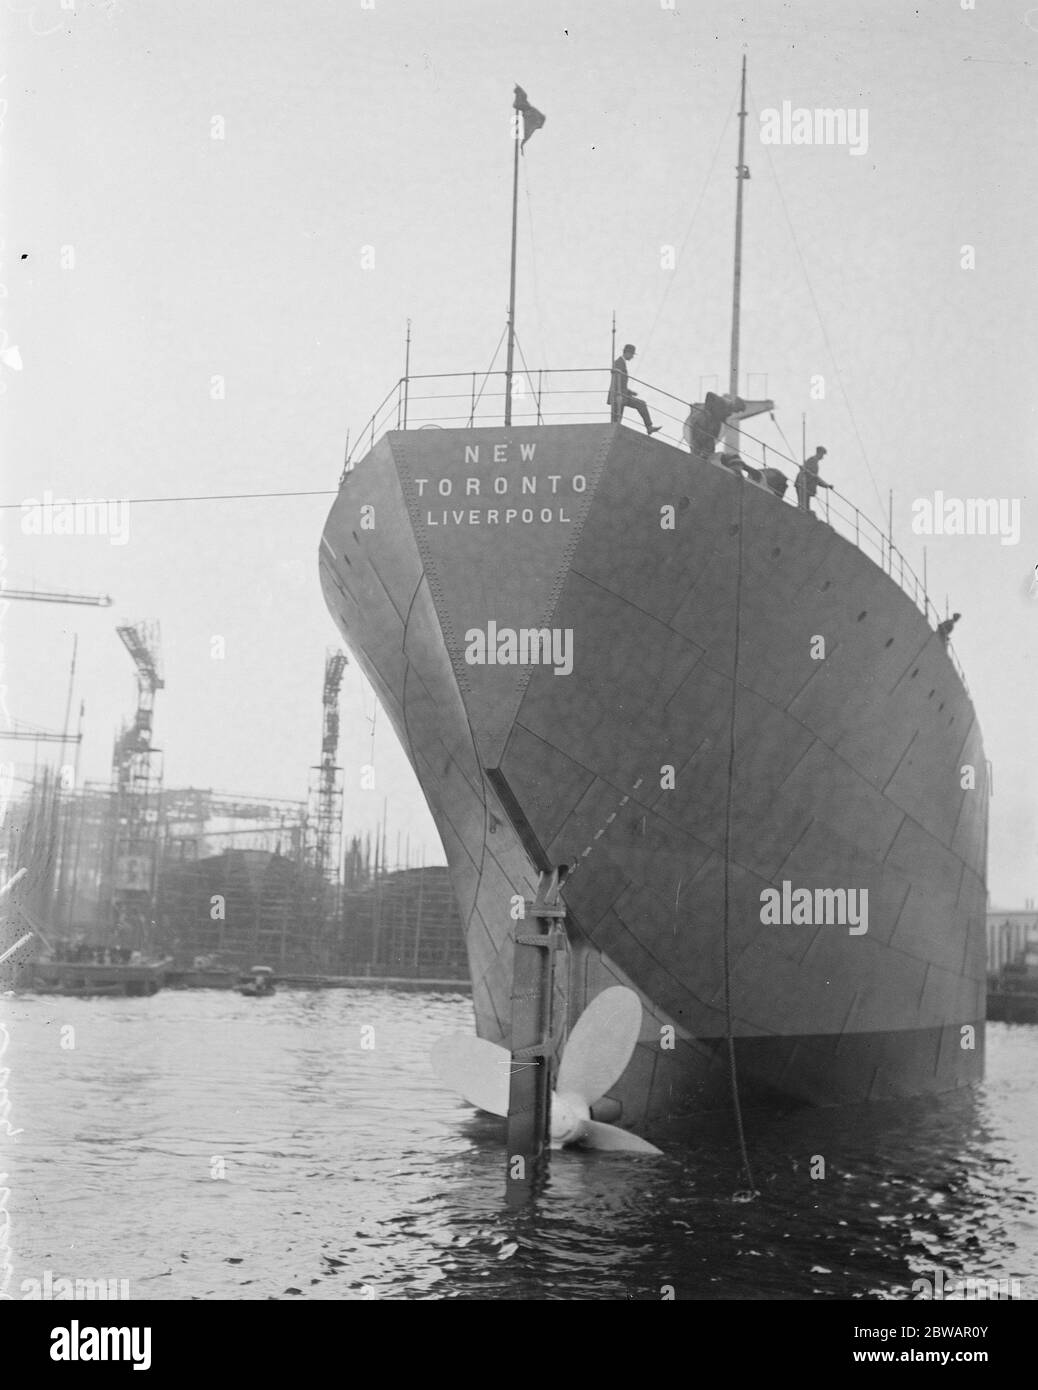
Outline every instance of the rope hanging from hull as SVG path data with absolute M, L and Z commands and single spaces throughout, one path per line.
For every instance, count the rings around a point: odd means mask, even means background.
M 736 730 L 739 666 L 741 643 L 741 608 L 743 557 L 744 509 L 745 491 L 740 481 L 737 485 L 738 499 L 736 584 L 731 709 L 730 714 L 728 770 L 724 830 L 723 958 L 724 974 L 725 1026 L 731 1093 L 742 1167 L 748 1189 L 735 1193 L 734 1200 L 749 1201 L 758 1195 L 747 1150 L 739 1092 L 732 1021 L 729 936 L 731 887 L 731 829 L 733 788 L 736 754 Z

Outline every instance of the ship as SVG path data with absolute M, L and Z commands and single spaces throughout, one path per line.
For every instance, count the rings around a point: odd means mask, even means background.
M 45 957 L 20 966 L 18 978 L 19 989 L 79 997 L 115 995 L 127 997 L 152 996 L 163 987 L 170 960 L 146 958 L 141 952 L 123 948 L 110 948 L 60 942 Z
M 465 931 L 478 1037 L 510 1049 L 517 902 L 533 901 L 545 876 L 564 867 L 565 937 L 557 982 L 569 1029 L 598 995 L 619 985 L 638 994 L 643 1018 L 631 1061 L 595 1112 L 634 1131 L 729 1104 L 735 1066 L 743 1103 L 841 1105 L 949 1091 L 980 1079 L 984 1059 L 987 770 L 980 728 L 961 668 L 926 590 L 889 535 L 833 489 L 819 494 L 821 511 L 768 485 L 780 457 L 749 433 L 750 408 L 738 398 L 738 297 L 744 169 L 745 85 L 740 116 L 731 388 L 720 454 L 688 447 L 703 405 L 642 386 L 654 416 L 677 424 L 651 436 L 617 419 L 607 403 L 614 367 L 515 373 L 479 373 L 401 378 L 369 422 L 344 472 L 319 545 L 320 579 L 329 612 L 384 708 L 413 768 L 439 832 Z
M 992 1021 L 1028 1024 L 1038 1024 L 1038 925 L 1028 902 L 1024 911 L 994 912 L 989 914 L 988 941 L 987 1018 Z

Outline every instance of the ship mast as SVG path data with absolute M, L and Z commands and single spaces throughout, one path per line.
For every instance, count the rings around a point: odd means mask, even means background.
M 743 200 L 743 182 L 748 176 L 748 170 L 745 165 L 746 77 L 746 58 L 744 54 L 742 61 L 738 151 L 733 296 L 729 389 L 729 393 L 734 402 L 738 394 L 740 334 L 740 318 Z
M 510 276 L 510 285 L 507 330 L 505 389 L 505 409 L 504 424 L 510 427 L 512 411 L 512 393 L 515 335 L 516 266 L 518 177 L 520 142 L 522 133 L 517 98 L 516 102 L 517 112 L 514 119 L 514 141 Z

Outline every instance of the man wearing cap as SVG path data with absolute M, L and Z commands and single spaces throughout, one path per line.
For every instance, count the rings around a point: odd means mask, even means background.
M 819 478 L 819 466 L 821 459 L 825 457 L 827 452 L 824 447 L 819 446 L 813 455 L 805 460 L 796 479 L 796 490 L 800 509 L 811 512 L 811 500 L 815 495 L 819 487 L 830 489 L 833 485 Z

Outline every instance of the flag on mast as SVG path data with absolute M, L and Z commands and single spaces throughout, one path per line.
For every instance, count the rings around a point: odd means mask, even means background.
M 514 91 L 514 109 L 522 114 L 523 126 L 523 136 L 520 146 L 521 151 L 532 135 L 545 124 L 546 118 L 544 114 L 529 104 L 526 92 L 520 86 L 516 85 Z

